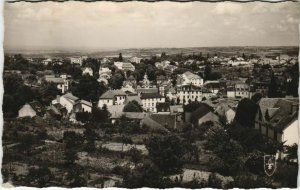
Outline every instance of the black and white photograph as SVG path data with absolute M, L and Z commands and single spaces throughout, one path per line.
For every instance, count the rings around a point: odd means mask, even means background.
M 297 188 L 298 169 L 299 113 L 299 43 L 300 3 L 296 1 L 206 1 L 187 1 L 183 2 L 167 1 L 110 1 L 8 0 L 3 3 L 3 41 L 2 146 L 3 153 L 1 165 L 2 187 L 18 187 L 107 188 L 112 187 L 132 189 L 145 187 L 158 189 L 175 188 L 198 189 L 205 188 L 226 189 L 239 188 L 244 189 L 267 188 Z

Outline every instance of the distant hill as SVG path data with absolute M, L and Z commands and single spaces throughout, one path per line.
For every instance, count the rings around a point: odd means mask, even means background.
M 129 49 L 97 50 L 35 50 L 5 50 L 5 54 L 22 54 L 27 57 L 41 57 L 45 56 L 56 57 L 64 57 L 82 55 L 87 55 L 91 57 L 95 57 L 116 56 L 121 53 L 125 56 L 134 56 L 145 57 L 154 56 L 163 52 L 169 55 L 180 54 L 186 55 L 189 54 L 198 54 L 201 52 L 203 56 L 210 54 L 210 56 L 217 54 L 219 56 L 230 56 L 246 54 L 254 54 L 263 56 L 269 54 L 276 54 L 278 53 L 283 54 L 287 54 L 291 56 L 297 56 L 299 51 L 299 47 L 293 46 L 283 46 L 265 47 L 261 47 L 246 46 L 242 47 L 238 46 L 233 46 L 231 47 L 199 47 L 177 48 L 133 48 Z

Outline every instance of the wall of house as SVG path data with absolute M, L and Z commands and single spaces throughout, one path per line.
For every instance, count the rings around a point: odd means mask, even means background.
M 192 85 L 199 86 L 203 86 L 203 82 L 204 83 L 202 78 L 196 78 L 188 79 L 187 77 L 183 76 L 183 80 L 184 80 L 182 84 L 185 85 L 194 84 Z
M 70 113 L 73 109 L 73 104 L 66 99 L 65 97 L 61 96 L 59 102 L 59 103 L 67 109 L 68 113 Z
M 185 104 L 188 104 L 188 101 L 191 100 L 192 102 L 197 100 L 197 101 L 201 101 L 202 99 L 202 93 L 199 91 L 180 91 L 178 95 L 180 100 L 181 105 L 185 99 Z
M 227 123 L 231 123 L 234 119 L 235 115 L 235 112 L 231 109 L 230 109 L 224 114 L 226 115 Z
M 294 143 L 298 144 L 299 134 L 299 124 L 298 119 L 296 120 L 290 124 L 287 128 L 283 130 L 282 138 L 282 142 L 286 141 L 284 145 L 288 145 L 289 146 L 294 144 Z
M 118 105 L 123 105 L 126 98 L 126 96 L 116 96 L 116 99 L 115 104 Z
M 235 96 L 235 92 L 233 91 L 227 91 L 227 97 L 230 98 L 234 98 Z
M 144 110 L 152 112 L 157 112 L 156 105 L 159 102 L 165 102 L 165 98 L 150 98 L 148 99 L 144 99 L 142 100 L 143 108 Z
M 26 104 L 19 110 L 18 115 L 19 118 L 24 117 L 32 117 L 36 116 L 36 113 L 29 104 Z
M 93 70 L 87 69 L 86 68 L 83 72 L 83 76 L 85 74 L 91 75 L 89 76 L 93 76 Z
M 101 108 L 104 106 L 105 103 L 108 107 L 109 106 L 113 105 L 113 99 L 100 99 L 98 103 L 98 107 Z
M 249 98 L 250 96 L 249 92 L 244 90 L 245 91 L 237 90 L 235 94 L 236 97 Z
M 82 110 L 83 112 L 87 112 L 91 113 L 92 111 L 92 107 L 85 105 L 86 104 L 81 104 Z

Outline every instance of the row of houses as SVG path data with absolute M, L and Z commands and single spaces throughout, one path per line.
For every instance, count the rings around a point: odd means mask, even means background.
M 160 103 L 164 103 L 165 101 L 165 97 L 164 97 L 158 93 L 142 93 L 138 94 L 128 93 L 128 94 L 121 90 L 110 90 L 101 95 L 98 102 L 98 107 L 102 109 L 104 105 L 108 106 L 119 105 L 123 105 L 128 102 L 134 100 L 136 101 L 143 107 L 144 111 L 151 112 L 157 112 L 157 104 Z
M 114 122 L 124 116 L 128 118 L 140 120 L 141 124 L 157 128 L 158 130 L 173 129 L 182 124 L 183 105 L 171 105 L 161 96 L 153 96 L 153 94 L 143 94 L 139 96 L 135 94 L 127 94 L 119 90 L 108 91 L 106 95 L 99 99 L 99 107 L 106 105 L 108 110 L 111 114 L 111 121 Z M 262 98 L 258 103 L 258 110 L 255 119 L 255 129 L 260 131 L 262 134 L 275 141 L 283 143 L 285 145 L 290 146 L 294 144 L 298 144 L 299 134 L 298 124 L 299 102 L 297 98 Z M 35 101 L 27 103 L 19 110 L 18 118 L 27 117 L 33 117 L 37 116 L 58 119 L 64 117 L 68 117 L 71 121 L 75 121 L 75 114 L 78 112 L 91 112 L 93 107 L 91 102 L 81 100 L 70 93 L 67 93 L 54 99 L 48 108 L 44 108 L 39 102 Z M 199 126 L 205 123 L 210 122 L 217 124 L 221 122 L 220 118 L 225 118 L 225 123 L 230 123 L 234 120 L 236 109 L 238 104 L 237 100 L 228 101 L 228 99 L 220 99 L 214 102 L 210 99 L 202 102 L 200 106 L 195 110 L 185 112 L 184 123 L 190 123 L 195 126 Z M 137 102 L 143 107 L 144 111 L 128 113 L 124 112 L 125 105 L 133 100 Z M 279 156 L 285 156 L 283 154 Z
M 80 99 L 72 94 L 71 93 L 67 93 L 61 96 L 58 95 L 51 103 L 48 107 L 44 107 L 40 102 L 36 101 L 29 102 L 20 108 L 18 114 L 18 118 L 29 117 L 33 117 L 37 116 L 57 119 L 66 118 L 72 118 L 74 121 L 75 115 L 76 113 L 81 112 L 92 112 L 92 110 L 93 106 L 91 102 L 84 100 Z

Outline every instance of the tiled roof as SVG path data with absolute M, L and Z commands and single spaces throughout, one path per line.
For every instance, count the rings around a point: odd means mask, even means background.
M 273 127 L 278 129 L 280 130 L 284 129 L 287 125 L 287 124 L 298 117 L 299 105 L 299 100 L 296 98 L 262 98 L 259 102 L 260 109 L 262 116 L 266 122 L 269 122 Z M 266 121 L 265 117 L 268 109 L 269 121 Z
M 123 112 L 123 115 L 128 118 L 133 119 L 140 119 L 141 121 L 141 119 L 145 118 L 146 114 L 147 113 L 139 112 Z
M 158 93 L 158 88 L 138 88 L 136 89 L 137 93 L 146 93 L 144 94 L 149 93 Z
M 124 91 L 120 90 L 114 90 L 112 91 L 115 96 L 126 96 L 126 93 Z
M 88 101 L 84 100 L 80 100 L 81 103 L 86 105 L 92 107 L 92 103 Z
M 156 80 L 167 80 L 166 76 L 161 75 L 157 77 Z
M 176 124 L 176 114 L 153 114 L 149 116 L 151 117 L 150 118 L 158 123 L 162 126 L 168 128 L 175 128 Z
M 100 99 L 114 99 L 114 93 L 110 90 L 101 95 Z
M 159 123 L 154 120 L 149 116 L 147 116 L 142 120 L 142 124 L 150 128 L 151 131 L 156 131 L 169 132 L 168 130 Z
M 158 93 L 142 93 L 141 95 L 141 99 L 145 99 L 158 98 L 163 98 L 163 96 Z
M 107 106 L 107 110 L 110 112 L 111 116 L 111 118 L 119 118 L 121 117 L 123 113 L 124 105 L 110 105 L 112 106 Z
M 211 109 L 208 105 L 204 104 L 201 104 L 199 108 L 198 108 L 193 112 L 192 113 L 192 118 L 196 120 L 200 119 L 201 118 L 207 114 L 208 113 L 213 111 L 212 108 Z
M 138 102 L 138 104 L 142 105 L 142 102 L 140 97 L 136 95 L 137 96 L 127 96 L 125 101 L 124 104 L 126 104 L 132 101 L 134 101 Z
M 73 101 L 73 102 L 77 102 L 75 101 L 79 100 L 79 98 L 75 96 L 71 93 L 68 93 L 62 96 L 65 97 L 65 98 Z
M 41 115 L 45 113 L 45 109 L 44 106 L 39 102 L 37 101 L 33 101 L 28 104 L 35 110 L 38 115 Z
M 186 76 L 184 77 L 187 77 L 189 79 L 194 79 L 192 78 L 197 79 L 201 79 L 201 77 L 189 71 L 186 72 L 182 74 Z
M 270 117 L 273 117 L 275 114 L 280 108 L 267 108 L 268 113 Z
M 124 91 L 120 90 L 110 90 L 101 95 L 100 99 L 114 99 L 115 96 L 126 96 L 126 93 Z
M 63 78 L 55 77 L 45 77 L 45 79 L 47 82 L 54 83 L 64 83 L 65 80 Z

